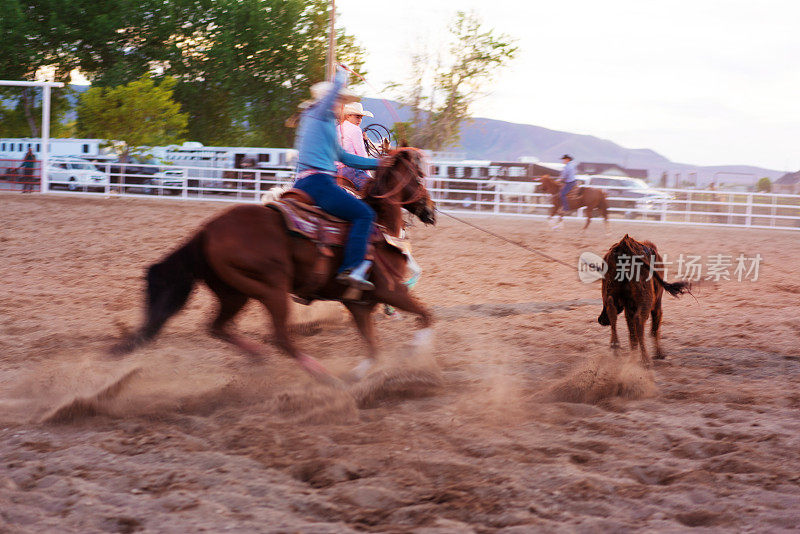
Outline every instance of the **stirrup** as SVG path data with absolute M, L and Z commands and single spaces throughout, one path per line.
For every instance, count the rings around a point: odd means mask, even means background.
M 366 274 L 372 265 L 372 261 L 364 260 L 355 269 L 343 271 L 336 276 L 336 280 L 341 283 L 348 285 L 362 291 L 374 290 L 375 286 L 366 279 Z

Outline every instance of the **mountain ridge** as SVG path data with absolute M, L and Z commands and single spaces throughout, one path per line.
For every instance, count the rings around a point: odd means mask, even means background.
M 704 166 L 672 161 L 650 148 L 626 148 L 610 140 L 586 134 L 577 134 L 529 124 L 517 123 L 481 117 L 475 117 L 462 124 L 460 142 L 448 151 L 463 152 L 466 159 L 502 161 L 515 161 L 524 156 L 532 156 L 546 162 L 558 162 L 561 155 L 568 153 L 574 156 L 578 162 L 613 163 L 625 168 L 647 169 L 650 181 L 658 181 L 665 171 L 668 176 L 668 185 L 675 185 L 676 173 L 680 181 L 692 180 L 695 173 L 697 185 L 705 185 L 715 180 L 747 182 L 752 185 L 761 177 L 768 177 L 774 181 L 786 172 L 752 165 L 735 164 Z M 396 101 L 363 97 L 362 102 L 366 109 L 374 113 L 374 118 L 365 117 L 362 127 L 375 123 L 391 128 L 396 121 L 408 121 L 412 116 L 412 108 Z M 79 95 L 89 87 L 70 85 L 74 92 L 70 99 L 75 105 Z M 74 107 L 68 120 L 74 120 Z
M 668 176 L 668 185 L 674 185 L 677 173 L 679 181 L 694 180 L 700 185 L 705 185 L 715 180 L 752 183 L 765 176 L 774 181 L 786 172 L 752 165 L 740 165 L 734 164 L 705 166 L 674 162 L 650 148 L 626 148 L 610 140 L 586 134 L 578 134 L 556 130 L 540 126 L 476 117 L 462 124 L 460 143 L 448 150 L 464 153 L 466 159 L 505 161 L 515 161 L 524 156 L 533 156 L 542 161 L 557 162 L 564 153 L 572 154 L 578 162 L 613 163 L 630 169 L 647 169 L 651 181 L 659 180 L 665 171 Z M 411 117 L 411 108 L 393 101 L 369 98 L 362 98 L 364 106 L 376 115 L 371 119 L 365 118 L 362 127 L 376 122 L 388 127 L 398 120 L 405 121 Z M 394 111 L 388 111 L 387 106 L 391 106 Z

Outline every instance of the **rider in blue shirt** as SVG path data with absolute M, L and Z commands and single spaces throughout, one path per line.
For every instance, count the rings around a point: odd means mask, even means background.
M 315 203 L 328 213 L 352 223 L 344 252 L 344 258 L 336 280 L 362 290 L 374 290 L 374 285 L 365 278 L 372 263 L 364 260 L 368 239 L 376 214 L 367 204 L 353 196 L 337 185 L 335 180 L 336 168 L 335 162 L 339 161 L 350 167 L 367 170 L 377 168 L 380 162 L 376 159 L 360 157 L 346 152 L 342 149 L 337 139 L 335 111 L 346 103 L 357 100 L 352 94 L 343 89 L 346 84 L 347 72 L 339 67 L 333 83 L 323 81 L 311 88 L 316 100 L 302 114 L 299 121 L 295 147 L 298 151 L 298 179 L 293 187 L 303 190 L 311 196 Z
M 576 184 L 576 166 L 571 155 L 565 154 L 561 158 L 565 165 L 561 173 L 560 178 L 564 184 L 561 189 L 560 193 L 561 207 L 562 213 L 569 211 L 569 207 L 567 199 L 567 195 Z

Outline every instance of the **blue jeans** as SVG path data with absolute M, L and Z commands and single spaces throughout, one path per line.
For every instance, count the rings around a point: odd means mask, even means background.
M 567 199 L 568 194 L 575 185 L 577 183 L 574 181 L 570 182 L 566 182 L 562 188 L 560 192 L 561 207 L 563 211 L 568 211 L 569 207 Z
M 363 261 L 366 251 L 367 243 L 375 217 L 375 212 L 367 204 L 356 198 L 337 185 L 331 175 L 323 173 L 317 173 L 305 177 L 295 182 L 294 187 L 308 193 L 319 207 L 334 216 L 348 221 L 352 223 L 344 251 L 344 260 L 338 272 L 354 268 Z

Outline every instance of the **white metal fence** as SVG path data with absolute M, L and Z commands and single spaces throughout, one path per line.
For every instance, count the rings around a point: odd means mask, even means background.
M 63 194 L 96 194 L 235 202 L 259 202 L 262 193 L 274 186 L 292 183 L 293 174 L 285 169 L 226 169 L 178 165 L 162 166 L 107 164 L 97 164 L 94 172 L 79 172 L 55 167 L 50 165 L 49 181 L 42 190 Z M 633 198 L 622 193 L 608 192 L 610 218 L 675 225 L 701 225 L 800 230 L 800 195 L 677 189 L 659 189 L 668 195 L 661 199 Z M 470 213 L 537 218 L 547 218 L 552 207 L 550 195 L 539 192 L 536 183 L 531 182 L 460 178 L 429 178 L 428 183 L 430 192 L 440 209 L 457 213 Z M 580 218 L 585 216 L 582 208 L 573 217 Z
M 664 194 L 664 198 L 633 197 L 619 192 L 607 191 L 610 219 L 624 219 L 632 221 L 649 221 L 663 224 L 686 225 L 703 225 L 800 230 L 800 195 L 680 189 L 657 189 Z M 438 178 L 430 181 L 429 189 L 441 209 L 463 213 L 477 213 L 536 218 L 547 218 L 552 208 L 551 195 L 539 192 L 537 184 L 530 182 L 452 178 Z M 582 208 L 574 214 L 574 218 L 586 217 Z M 596 211 L 593 217 L 600 217 Z
M 280 169 L 243 169 L 173 165 L 163 166 L 134 164 L 102 163 L 91 165 L 93 169 L 72 169 L 72 162 L 55 162 L 50 167 L 49 182 L 43 187 L 43 191 L 61 194 L 93 194 L 116 195 L 151 198 L 160 197 L 176 199 L 239 202 L 259 202 L 262 194 L 274 186 L 292 183 L 293 173 Z

